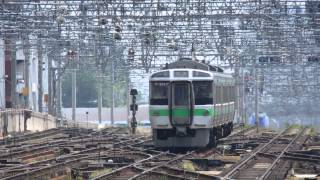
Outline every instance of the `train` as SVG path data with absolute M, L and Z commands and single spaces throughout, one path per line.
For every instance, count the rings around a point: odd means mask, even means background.
M 161 70 L 152 74 L 149 78 L 149 116 L 151 124 L 154 146 L 158 148 L 173 148 L 212 147 L 216 146 L 218 139 L 228 136 L 233 131 L 233 123 L 235 119 L 235 101 L 236 97 L 235 80 L 232 75 L 224 73 L 223 69 L 217 66 L 214 66 L 187 58 L 181 58 L 178 61 L 168 64 Z

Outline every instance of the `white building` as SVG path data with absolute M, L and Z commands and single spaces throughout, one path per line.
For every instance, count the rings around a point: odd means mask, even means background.
M 30 45 L 26 51 L 21 40 L 17 41 L 12 40 L 11 42 L 15 42 L 16 50 L 16 85 L 16 89 L 17 107 L 31 109 L 39 112 L 39 106 L 38 102 L 39 94 L 39 88 L 40 88 L 38 79 L 39 75 L 39 56 L 36 44 L 37 44 L 37 40 L 34 36 L 29 36 L 30 41 Z M 6 77 L 11 76 L 5 74 L 5 68 L 12 68 L 10 67 L 6 67 L 5 62 L 6 61 L 5 52 L 6 45 L 2 36 L 0 42 L 0 108 L 6 108 L 6 96 L 5 85 Z M 43 94 L 48 94 L 48 67 L 47 69 L 48 62 L 46 54 L 42 54 L 42 59 L 43 63 L 42 68 L 42 88 Z M 28 94 L 27 98 L 23 96 L 23 91 L 26 87 L 25 79 L 26 73 L 26 65 L 28 66 L 29 76 L 29 83 Z M 42 109 L 47 109 L 43 98 Z M 26 61 L 26 53 L 29 53 L 29 61 Z M 25 107 L 25 101 L 28 100 L 29 107 Z

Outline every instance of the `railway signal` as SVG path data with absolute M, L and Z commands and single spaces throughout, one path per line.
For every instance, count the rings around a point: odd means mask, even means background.
M 135 115 L 136 115 L 136 111 L 138 111 L 138 105 L 136 103 L 136 95 L 138 95 L 138 93 L 137 89 L 131 89 L 130 94 L 132 97 L 132 104 L 130 106 L 130 111 L 132 111 L 131 127 L 132 133 L 133 134 L 135 134 L 137 125 L 137 123 Z

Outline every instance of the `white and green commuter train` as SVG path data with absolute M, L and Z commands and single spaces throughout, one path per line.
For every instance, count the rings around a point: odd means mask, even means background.
M 235 113 L 235 83 L 234 79 L 231 75 L 225 74 L 221 68 L 194 61 L 190 59 L 184 58 L 176 62 L 169 64 L 161 71 L 154 73 L 150 76 L 150 83 L 149 116 L 153 132 L 153 139 L 155 147 L 165 147 L 169 148 L 176 147 L 203 147 L 216 145 L 216 140 L 223 137 L 227 136 L 232 132 Z

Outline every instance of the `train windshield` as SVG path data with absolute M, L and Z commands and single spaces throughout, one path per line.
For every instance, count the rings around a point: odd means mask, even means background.
M 181 84 L 175 84 L 174 87 L 174 104 L 177 106 L 188 106 L 189 104 L 190 95 L 189 84 L 185 83 Z
M 151 82 L 150 85 L 150 105 L 168 105 L 168 94 L 169 82 Z
M 200 105 L 213 104 L 213 88 L 212 81 L 194 81 L 193 84 L 194 93 L 195 101 L 195 105 Z

